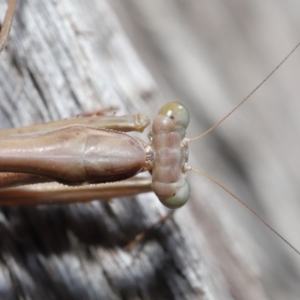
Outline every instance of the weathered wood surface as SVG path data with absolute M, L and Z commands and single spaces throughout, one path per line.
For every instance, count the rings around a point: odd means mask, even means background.
M 152 117 L 163 101 L 176 98 L 186 103 L 193 112 L 194 121 L 190 136 L 203 131 L 221 117 L 273 67 L 296 41 L 282 32 L 275 43 L 272 25 L 280 27 L 274 20 L 268 31 L 261 33 L 257 18 L 263 19 L 263 7 L 256 8 L 254 3 L 244 8 L 243 13 L 252 16 L 257 27 L 252 38 L 260 41 L 260 48 L 248 39 L 252 29 L 250 16 L 246 18 L 237 7 L 211 7 L 206 3 L 186 2 L 132 1 L 112 2 L 140 53 L 160 85 L 160 90 L 132 49 L 106 1 L 86 0 L 37 1 L 37 0 L 20 1 L 10 40 L 7 48 L 0 58 L 0 120 L 3 127 L 14 126 L 68 117 L 100 106 L 119 105 L 120 113 L 141 111 Z M 89 205 L 53 206 L 2 208 L 1 213 L 1 299 L 241 299 L 267 299 L 264 288 L 273 300 L 280 289 L 279 299 L 296 299 L 298 275 L 294 254 L 259 225 L 251 226 L 258 222 L 230 201 L 227 196 L 198 176 L 193 176 L 193 195 L 189 205 L 176 213 L 174 221 L 169 221 L 154 232 L 150 239 L 128 252 L 122 247 L 139 232 L 155 223 L 166 212 L 153 195 L 147 195 L 132 199 L 115 200 L 107 205 L 96 201 Z M 208 170 L 247 201 L 253 201 L 254 208 L 265 207 L 265 216 L 297 246 L 297 230 L 291 232 L 291 227 L 297 228 L 297 192 L 291 184 L 297 182 L 296 128 L 292 133 L 288 127 L 296 126 L 297 98 L 291 91 L 293 82 L 297 89 L 296 56 L 290 69 L 286 70 L 252 99 L 250 104 L 244 107 L 240 113 L 209 138 L 198 143 L 199 150 L 191 153 L 192 161 L 203 169 Z M 281 213 L 285 209 L 291 214 L 285 217 L 274 209 L 274 202 Z M 239 223 L 246 223 L 251 234 L 247 237 L 245 228 Z M 285 146 L 274 151 L 276 141 Z M 289 32 L 297 26 L 296 22 L 285 29 Z M 0 11 L 4 12 L 6 1 L 1 1 Z M 270 43 L 263 43 L 264 36 L 270 38 Z M 282 125 L 283 114 L 288 123 Z M 268 206 L 262 199 L 270 201 Z

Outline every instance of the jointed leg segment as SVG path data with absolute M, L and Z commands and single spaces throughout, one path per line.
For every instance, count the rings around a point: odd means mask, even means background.
M 7 10 L 2 26 L 0 34 L 0 52 L 3 50 L 6 44 L 9 34 L 11 27 L 14 14 L 16 5 L 17 4 L 17 0 L 10 0 L 8 6 Z

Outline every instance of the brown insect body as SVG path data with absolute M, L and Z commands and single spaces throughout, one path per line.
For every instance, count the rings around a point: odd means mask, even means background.
M 146 161 L 145 144 L 129 136 L 119 132 L 99 130 L 78 125 L 64 128 L 59 130 L 41 134 L 23 136 L 7 137 L 2 137 L 0 148 L 0 170 L 3 172 L 15 172 L 28 173 L 47 177 L 59 182 L 67 184 L 76 184 L 108 182 L 122 180 L 133 176 L 143 170 Z

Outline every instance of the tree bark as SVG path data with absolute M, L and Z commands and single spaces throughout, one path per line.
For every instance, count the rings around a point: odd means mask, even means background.
M 260 281 L 259 253 L 245 234 L 245 229 L 236 228 L 236 220 L 221 202 L 225 201 L 224 194 L 218 194 L 215 187 L 205 183 L 199 189 L 201 179 L 192 177 L 193 193 L 189 204 L 176 212 L 174 217 L 157 227 L 143 240 L 129 251 L 124 247 L 139 233 L 154 225 L 167 212 L 153 195 L 142 195 L 135 198 L 114 199 L 110 204 L 97 201 L 87 204 L 1 208 L 1 247 L 0 251 L 1 299 L 232 299 L 268 299 Z M 199 44 L 186 52 L 179 45 L 189 46 L 187 41 L 166 39 L 166 24 L 160 22 L 184 13 L 188 16 L 194 16 L 190 5 L 178 7 L 172 2 L 166 2 L 168 13 L 158 20 L 159 12 L 165 12 L 161 6 L 158 10 L 150 10 L 148 5 L 158 5 L 155 1 L 134 2 L 129 0 L 121 3 L 112 2 L 129 29 L 132 24 L 135 34 L 134 43 L 142 56 L 161 85 L 160 89 L 131 46 L 107 1 L 88 0 L 75 0 L 48 1 L 28 0 L 19 2 L 9 42 L 0 59 L 0 118 L 2 127 L 18 126 L 64 118 L 109 105 L 118 105 L 118 114 L 141 112 L 153 117 L 161 104 L 171 98 L 181 98 L 194 111 L 193 116 L 203 117 L 202 129 L 210 123 L 208 105 L 199 113 L 198 103 L 191 100 L 208 96 L 214 112 L 211 116 L 222 115 L 220 108 L 212 104 L 216 96 L 231 98 L 228 94 L 195 72 L 192 58 L 198 57 Z M 234 164 L 235 170 L 227 176 L 238 184 L 237 192 L 242 190 L 255 195 L 255 190 L 247 186 L 243 178 L 251 175 L 244 170 L 248 164 L 240 165 L 242 154 L 237 151 L 233 154 L 227 141 L 228 135 L 223 132 L 213 135 L 209 144 L 221 148 Z M 170 38 L 186 36 L 173 22 Z M 208 60 L 205 66 L 210 80 L 215 71 L 213 60 Z M 209 157 L 211 150 L 205 149 L 204 153 L 213 164 L 226 165 L 222 160 Z M 271 236 L 267 241 L 266 250 L 270 250 L 277 243 Z M 197 34 L 197 22 L 189 24 L 188 32 Z M 232 148 L 236 143 L 247 151 L 244 140 L 234 140 Z M 198 89 L 198 78 L 204 80 L 204 90 Z M 193 134 L 200 133 L 200 124 L 194 124 Z M 0 0 L 0 11 L 4 13 L 6 1 Z M 193 66 L 190 78 L 186 64 Z M 165 45 L 169 51 L 162 51 L 158 46 Z M 157 25 L 156 32 L 150 31 L 153 24 Z M 282 251 L 275 249 L 278 256 L 284 255 Z M 219 82 L 230 85 L 231 80 Z M 207 35 L 207 53 L 210 42 Z M 139 40 L 143 48 L 137 46 Z

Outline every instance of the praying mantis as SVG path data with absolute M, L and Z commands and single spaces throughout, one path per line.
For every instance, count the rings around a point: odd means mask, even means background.
M 142 131 L 149 123 L 147 117 L 141 115 L 131 116 L 101 118 L 99 121 L 94 119 L 95 115 L 93 113 L 90 120 L 87 115 L 82 118 L 57 123 L 33 126 L 22 129 L 1 131 L 2 140 L 1 147 L 1 186 L 5 188 L 26 183 L 42 183 L 51 180 L 70 185 L 77 185 L 113 182 L 127 179 L 146 170 L 151 171 L 153 179 L 151 185 L 153 190 L 166 207 L 177 208 L 183 206 L 188 200 L 190 196 L 190 188 L 185 173 L 188 167 L 186 165 L 188 159 L 187 148 L 189 140 L 185 138 L 185 131 L 189 123 L 189 113 L 183 105 L 173 102 L 163 106 L 154 120 L 151 133 L 151 143 L 146 143 L 122 133 L 128 131 Z M 0 52 L 6 43 L 9 33 L 17 1 L 12 0 L 9 4 L 1 33 Z M 34 198 L 31 190 L 29 196 L 25 196 L 26 191 L 10 189 L 2 193 L 3 205 L 14 205 L 13 200 L 18 193 L 21 202 L 17 201 L 17 204 L 23 204 L 25 198 Z M 122 191 L 129 189 L 120 185 L 110 185 L 109 195 L 113 197 L 113 192 L 117 191 L 116 196 L 123 195 Z M 55 193 L 61 202 L 60 194 L 69 202 L 74 202 L 68 194 L 70 190 L 62 187 Z M 83 193 L 80 188 L 76 190 L 76 201 L 82 201 L 88 192 L 85 187 Z M 49 203 L 48 196 L 42 191 L 42 195 L 38 196 L 34 204 L 41 204 L 43 198 Z M 144 191 L 144 184 L 140 184 L 140 181 L 134 181 L 131 188 L 137 187 L 137 192 Z M 98 187 L 91 186 L 93 197 L 101 192 L 102 186 Z M 51 202 L 55 202 L 53 193 L 49 198 Z M 148 192 L 150 185 L 148 180 L 147 184 Z M 89 196 L 86 200 L 93 200 Z
M 85 34 L 88 36 L 89 34 L 90 33 Z M 84 34 L 83 35 L 84 37 Z M 50 110 L 51 112 L 51 109 Z M 53 111 L 53 110 L 52 109 L 52 111 Z

